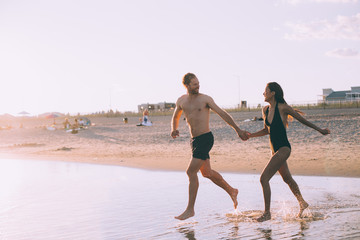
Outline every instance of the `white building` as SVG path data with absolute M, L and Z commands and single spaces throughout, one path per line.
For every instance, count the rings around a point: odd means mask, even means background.
M 139 113 L 144 111 L 146 109 L 151 112 L 152 111 L 156 111 L 160 112 L 169 111 L 173 110 L 175 108 L 176 104 L 174 103 L 160 102 L 162 103 L 154 104 L 149 104 L 149 103 L 138 105 L 138 111 Z
M 360 86 L 356 86 L 358 87 L 351 87 L 351 90 L 343 91 L 335 91 L 332 89 L 331 88 L 323 89 L 323 101 L 329 102 L 336 101 L 360 101 Z

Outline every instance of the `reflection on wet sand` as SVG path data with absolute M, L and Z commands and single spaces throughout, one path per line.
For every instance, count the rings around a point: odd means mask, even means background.
M 272 229 L 268 228 L 264 229 L 265 228 L 258 228 L 257 230 L 259 231 L 262 239 L 271 240 L 272 240 Z
M 195 232 L 193 228 L 189 227 L 181 227 L 179 228 L 178 229 L 179 233 L 181 233 L 186 239 L 191 240 L 196 240 L 195 236 Z
M 272 202 L 272 219 L 260 224 L 254 220 L 262 211 L 263 201 L 257 175 L 223 174 L 242 190 L 238 200 L 241 204 L 241 210 L 233 210 L 232 201 L 219 189 L 205 179 L 200 179 L 201 183 L 197 200 L 196 216 L 183 222 L 172 218 L 183 206 L 187 198 L 186 190 L 187 182 L 183 172 L 172 172 L 150 171 L 112 166 L 40 161 L 0 160 L 0 222 L 2 239 L 21 240 L 32 236 L 32 239 L 174 239 L 337 239 L 360 239 L 360 199 L 357 193 L 360 179 L 350 178 L 308 177 L 297 177 L 310 206 L 304 213 L 303 218 L 297 218 L 298 206 L 297 201 L 283 183 L 281 177 L 275 176 L 272 180 L 273 191 L 281 194 L 275 195 Z M 37 221 L 27 221 L 34 218 Z
M 256 239 L 261 239 L 272 240 L 273 230 L 273 225 L 278 226 L 285 224 L 290 224 L 292 228 L 299 224 L 299 231 L 293 234 L 292 237 L 301 239 L 307 235 L 305 233 L 310 227 L 311 222 L 325 219 L 324 218 L 324 215 L 320 213 L 316 212 L 312 212 L 308 210 L 304 213 L 304 217 L 300 218 L 295 217 L 295 213 L 286 213 L 285 215 L 283 209 L 277 212 L 272 219 L 269 224 L 264 227 L 260 227 L 256 228 L 258 235 L 257 237 L 253 236 Z M 241 229 L 240 225 L 243 223 L 250 223 L 258 225 L 260 224 L 255 219 L 263 212 L 259 210 L 249 210 L 240 212 L 235 210 L 234 213 L 230 213 L 226 214 L 227 220 L 234 225 L 230 229 L 229 239 L 236 239 L 240 236 L 246 237 L 248 233 L 247 232 L 241 233 Z M 275 236 L 283 235 L 287 233 L 284 232 L 284 228 L 277 227 L 274 233 Z

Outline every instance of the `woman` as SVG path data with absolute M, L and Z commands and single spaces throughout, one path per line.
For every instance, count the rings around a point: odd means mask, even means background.
M 278 170 L 284 181 L 289 185 L 291 190 L 299 202 L 300 209 L 298 217 L 301 217 L 303 211 L 308 207 L 308 203 L 303 198 L 297 184 L 291 175 L 286 161 L 289 157 L 291 152 L 291 146 L 287 138 L 286 129 L 288 122 L 288 117 L 292 116 L 293 117 L 303 124 L 316 130 L 325 135 L 331 132 L 327 129 L 321 129 L 304 118 L 290 106 L 286 102 L 283 97 L 283 91 L 280 85 L 274 81 L 267 84 L 264 94 L 265 100 L 269 105 L 264 107 L 262 111 L 264 122 L 264 128 L 257 132 L 250 134 L 249 138 L 258 137 L 270 134 L 270 146 L 272 151 L 272 155 L 267 165 L 263 171 L 260 179 L 263 191 L 265 206 L 265 210 L 262 216 L 257 219 L 258 222 L 266 221 L 271 219 L 270 204 L 271 193 L 269 181 Z

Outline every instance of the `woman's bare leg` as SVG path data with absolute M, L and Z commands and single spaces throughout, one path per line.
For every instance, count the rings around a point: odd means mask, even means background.
M 300 208 L 299 212 L 297 216 L 300 217 L 305 209 L 309 206 L 308 204 L 303 198 L 299 188 L 298 185 L 294 179 L 293 179 L 288 167 L 287 163 L 285 162 L 281 167 L 279 170 L 279 172 L 285 182 L 286 182 L 297 199 L 299 203 L 300 207 Z
M 257 221 L 261 222 L 266 221 L 271 219 L 270 207 L 271 195 L 271 191 L 269 183 L 270 180 L 280 168 L 286 161 L 290 155 L 291 150 L 287 147 L 282 147 L 271 157 L 267 165 L 263 171 L 261 175 L 260 180 L 263 190 L 264 201 L 265 205 L 265 210 L 262 216 L 257 219 Z

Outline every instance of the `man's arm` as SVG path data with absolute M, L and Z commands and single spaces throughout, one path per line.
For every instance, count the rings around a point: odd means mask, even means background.
M 176 104 L 176 108 L 175 109 L 172 117 L 171 128 L 171 137 L 173 138 L 177 138 L 175 137 L 179 136 L 179 131 L 177 130 L 179 125 L 179 121 L 183 110 L 181 108 L 179 105 L 179 99 Z
M 247 140 L 249 137 L 249 133 L 240 129 L 235 122 L 231 115 L 229 115 L 226 111 L 222 109 L 216 104 L 212 98 L 208 96 L 208 106 L 215 112 L 227 123 L 236 131 L 239 137 L 243 140 Z

